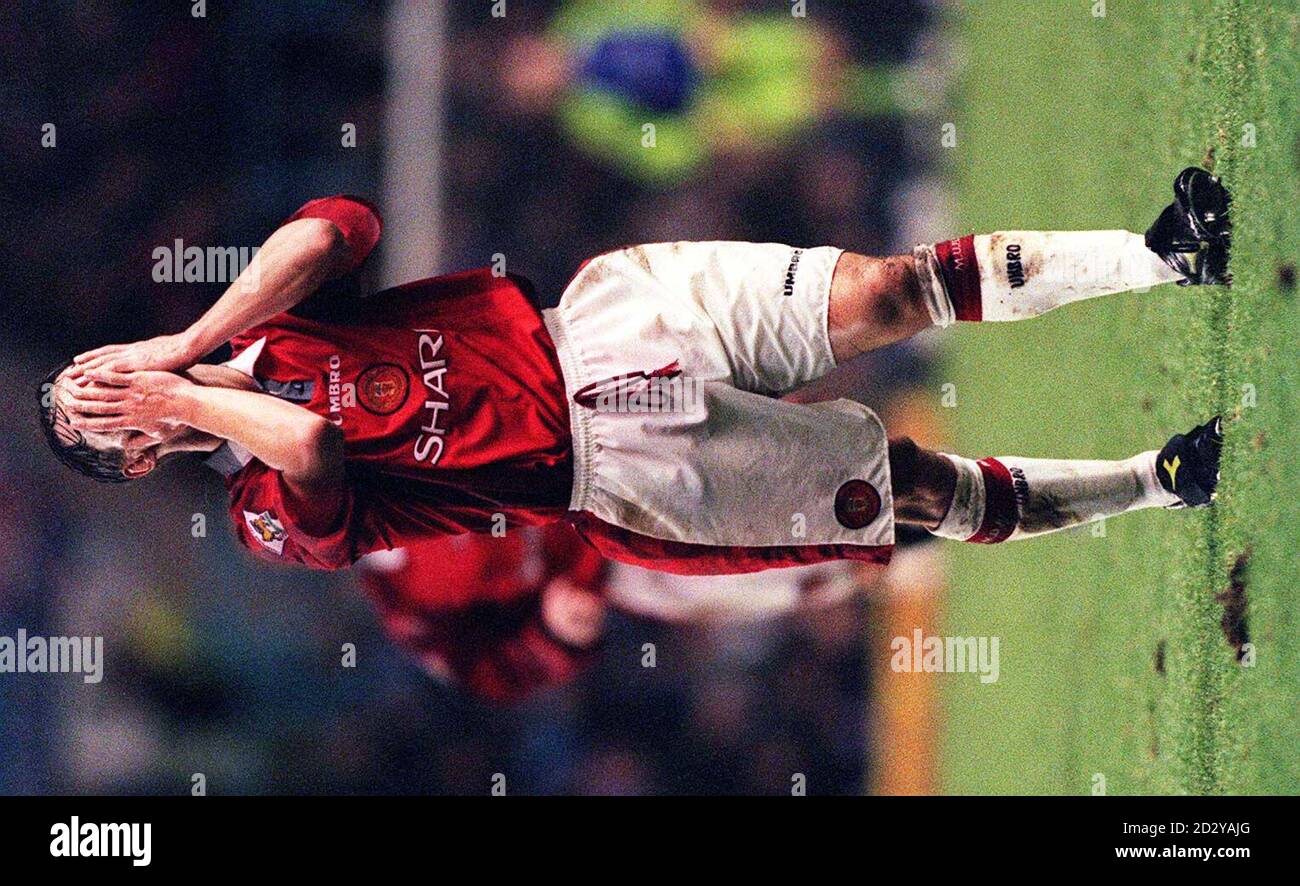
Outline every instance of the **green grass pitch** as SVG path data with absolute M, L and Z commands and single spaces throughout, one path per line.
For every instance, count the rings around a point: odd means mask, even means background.
M 1107 0 L 1103 17 L 1092 0 L 984 0 L 962 4 L 954 25 L 967 61 L 956 103 L 957 145 L 948 151 L 958 185 L 961 233 L 1007 229 L 1144 229 L 1169 199 L 1172 177 L 1183 166 L 1210 162 L 1235 193 L 1232 289 L 1166 287 L 1075 304 L 1028 323 L 962 325 L 953 335 L 942 380 L 956 384 L 955 441 L 962 454 L 1119 458 L 1150 448 L 1218 412 L 1229 422 L 1217 506 L 1199 512 L 1142 512 L 1057 536 L 1002 546 L 948 545 L 953 568 L 947 634 L 1000 636 L 1001 679 L 987 686 L 972 675 L 943 675 L 942 787 L 947 792 L 1088 794 L 1104 782 L 1105 793 L 1300 793 L 1300 646 L 1297 641 L 1300 571 L 1300 470 L 1293 417 L 1300 402 L 1300 299 L 1293 280 L 1300 234 L 1300 6 L 1297 0 Z M 1220 624 L 1237 562 L 1255 664 L 1238 665 Z

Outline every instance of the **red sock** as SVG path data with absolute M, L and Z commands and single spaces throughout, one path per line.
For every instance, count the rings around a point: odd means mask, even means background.
M 979 266 L 977 262 L 974 243 L 974 235 L 967 236 L 938 243 L 934 246 L 945 288 L 955 313 L 956 319 L 962 321 L 980 321 L 982 317 L 982 302 Z

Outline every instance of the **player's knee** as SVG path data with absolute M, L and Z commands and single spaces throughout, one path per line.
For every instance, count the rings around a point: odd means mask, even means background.
M 895 330 L 900 333 L 909 333 L 928 321 L 928 313 L 915 267 L 915 263 L 911 256 L 895 256 L 879 260 L 872 303 L 873 321 L 882 329 Z
M 894 265 L 897 293 L 905 324 L 910 328 L 918 326 L 924 327 L 930 325 L 931 317 L 914 258 L 910 255 L 894 256 L 890 260 Z

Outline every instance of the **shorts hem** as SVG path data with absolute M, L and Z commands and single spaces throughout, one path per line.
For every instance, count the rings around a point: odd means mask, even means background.
M 592 464 L 595 452 L 595 443 L 590 425 L 591 419 L 589 412 L 573 402 L 572 393 L 588 383 L 580 362 L 573 353 L 567 323 L 559 308 L 546 310 L 542 312 L 543 320 L 555 346 L 563 377 L 566 399 L 570 416 L 570 428 L 572 440 L 574 482 L 569 505 L 570 512 L 586 510 L 590 495 L 594 469 Z
M 826 358 L 832 370 L 839 368 L 840 364 L 835 357 L 830 332 L 830 321 L 829 317 L 831 294 L 835 272 L 846 251 L 837 247 L 826 247 L 833 250 L 830 260 L 830 269 L 821 298 L 819 299 L 821 310 L 821 330 Z

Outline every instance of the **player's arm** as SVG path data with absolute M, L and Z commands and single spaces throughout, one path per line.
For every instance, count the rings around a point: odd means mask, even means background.
M 337 426 L 303 407 L 253 391 L 188 384 L 179 389 L 174 414 L 177 422 L 239 444 L 265 465 L 280 472 L 285 482 L 297 496 L 314 498 L 322 506 L 321 496 L 341 498 L 344 460 L 343 433 Z M 332 510 L 320 506 L 314 510 Z
M 254 258 L 213 306 L 181 334 L 188 355 L 198 359 L 226 342 L 239 333 L 299 304 L 327 282 L 349 270 L 351 252 L 340 228 L 331 221 L 321 218 L 300 218 L 280 227 L 266 240 Z
M 74 361 L 83 372 L 104 367 L 123 372 L 139 369 L 167 370 L 188 367 L 240 332 L 300 303 L 333 277 L 348 270 L 350 251 L 339 226 L 324 218 L 300 218 L 287 223 L 273 233 L 218 301 L 185 331 L 130 344 L 110 345 L 78 355 Z
M 129 344 L 108 345 L 76 356 L 75 363 L 82 372 L 105 367 L 121 372 L 136 370 L 171 370 L 187 368 L 241 332 L 299 304 L 331 280 L 355 270 L 373 250 L 382 228 L 377 212 L 357 198 L 338 196 L 311 201 L 269 236 L 254 257 L 216 303 L 185 331 Z

